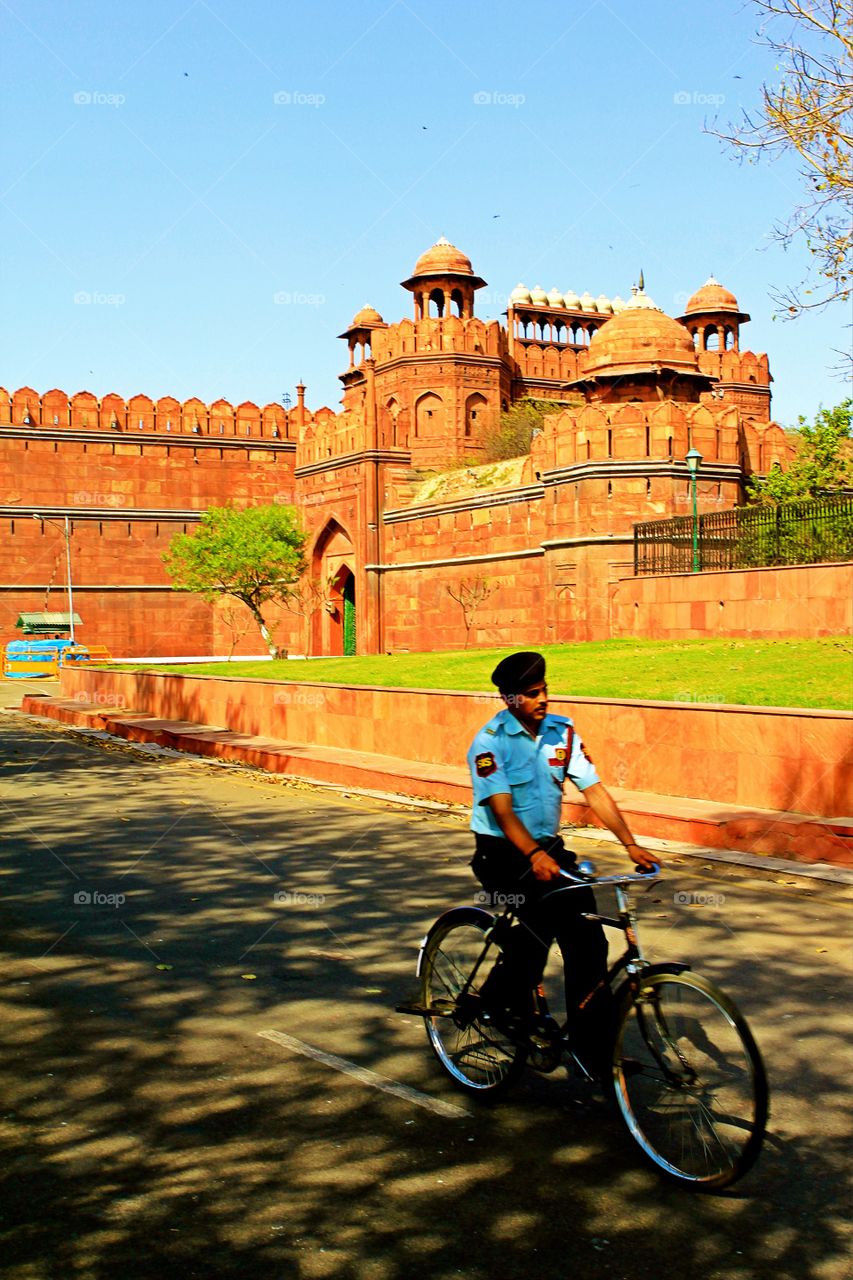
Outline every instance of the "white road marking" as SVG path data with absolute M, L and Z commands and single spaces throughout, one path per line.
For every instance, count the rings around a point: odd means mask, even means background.
M 471 1118 L 472 1113 L 456 1105 L 433 1098 L 409 1086 L 398 1083 L 345 1059 L 321 1050 L 285 1033 L 274 1030 L 266 1030 L 257 1033 L 262 1037 L 282 1045 L 294 1052 L 317 1061 L 338 1071 L 351 1076 L 369 1086 L 416 1104 L 438 1115 L 448 1118 Z

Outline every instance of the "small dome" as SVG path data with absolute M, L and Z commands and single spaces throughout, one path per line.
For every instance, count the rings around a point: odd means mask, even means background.
M 588 291 L 585 291 L 580 300 L 581 310 L 593 312 L 597 310 L 597 307 L 594 299 Z
M 570 290 L 564 294 L 564 303 L 567 309 L 574 310 L 581 310 L 580 298 L 574 291 Z
M 734 294 L 719 283 L 712 275 L 700 289 L 693 294 L 688 301 L 685 311 L 685 316 L 693 313 L 721 311 L 739 313 L 739 307 L 738 302 Z
M 600 294 L 596 300 L 596 305 L 599 312 L 604 313 L 612 312 L 613 308 L 610 300 L 604 294 Z
M 536 285 L 531 293 L 531 301 L 534 306 L 548 306 L 548 296 L 540 285 Z
M 644 290 L 636 288 L 632 288 L 632 295 L 624 305 L 623 311 L 636 310 L 650 310 L 659 312 L 663 314 L 661 310 L 650 296 L 646 294 Z
M 550 306 L 554 308 L 564 308 L 565 306 L 562 293 L 557 288 L 552 288 L 548 294 L 548 301 Z
M 520 283 L 513 289 L 509 300 L 512 305 L 520 305 L 529 304 L 531 300 L 531 296 L 530 292 L 524 284 Z
M 611 301 L 611 306 L 614 314 L 618 314 L 624 311 L 626 304 L 620 295 L 615 295 Z
M 351 328 L 362 327 L 371 327 L 379 325 L 384 325 L 384 320 L 375 308 L 367 304 L 363 308 L 358 311 L 351 322 Z
M 449 274 L 473 276 L 473 268 L 469 258 L 442 236 L 434 245 L 419 257 L 412 276 Z

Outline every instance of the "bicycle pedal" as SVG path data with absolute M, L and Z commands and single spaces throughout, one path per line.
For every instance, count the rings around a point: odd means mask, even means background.
M 531 1037 L 529 1042 L 528 1063 L 536 1071 L 543 1074 L 549 1074 L 558 1068 L 562 1060 L 561 1045 L 557 1042 L 543 1040 L 539 1037 Z

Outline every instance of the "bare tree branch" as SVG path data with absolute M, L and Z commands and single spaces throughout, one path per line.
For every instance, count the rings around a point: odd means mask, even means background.
M 744 110 L 741 123 L 707 130 L 730 146 L 740 158 L 754 161 L 790 153 L 798 159 L 804 194 L 802 202 L 774 228 L 775 238 L 785 247 L 803 238 L 811 258 L 811 269 L 798 285 L 781 287 L 773 299 L 787 319 L 850 299 L 853 288 L 853 168 L 850 161 L 853 144 L 853 0 L 751 0 L 763 17 L 758 39 L 775 55 L 780 80 L 762 85 L 760 108 L 751 114 Z
M 446 585 L 447 593 L 458 603 L 462 609 L 466 635 L 465 648 L 467 648 L 470 638 L 470 633 L 477 613 L 480 607 L 493 592 L 497 590 L 497 586 L 489 583 L 487 579 L 480 577 L 472 579 L 462 579 L 455 585 Z

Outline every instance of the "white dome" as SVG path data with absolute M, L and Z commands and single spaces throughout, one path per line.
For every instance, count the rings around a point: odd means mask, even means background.
M 557 288 L 552 288 L 548 295 L 549 306 L 556 308 L 564 308 L 565 306 L 562 293 Z
M 636 288 L 632 288 L 632 296 L 626 303 L 624 309 L 646 309 L 658 311 L 662 310 L 644 291 Z
M 612 312 L 613 308 L 610 300 L 604 294 L 600 294 L 596 300 L 596 304 L 599 311 L 603 313 Z
M 626 304 L 620 295 L 615 295 L 611 301 L 612 313 L 617 314 L 621 312 L 625 309 Z
M 513 290 L 510 296 L 510 302 L 514 304 L 525 304 L 530 303 L 531 299 L 530 292 L 524 284 L 519 283 Z
M 567 308 L 573 310 L 580 310 L 580 298 L 574 291 L 568 290 L 564 296 L 564 303 Z
M 594 312 L 598 309 L 592 295 L 586 290 L 580 299 L 581 310 Z
M 531 302 L 537 306 L 548 306 L 548 296 L 540 285 L 536 285 L 531 293 Z

